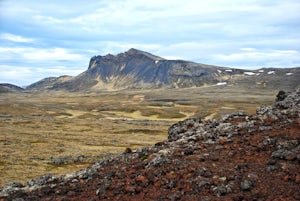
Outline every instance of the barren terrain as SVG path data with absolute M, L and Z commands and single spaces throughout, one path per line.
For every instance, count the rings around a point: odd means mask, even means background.
M 216 118 L 235 111 L 244 111 L 249 114 L 253 114 L 258 106 L 272 103 L 278 91 L 260 90 L 253 91 L 225 86 L 214 86 L 209 87 L 182 89 L 160 89 L 144 91 L 134 90 L 91 93 L 67 93 L 63 92 L 33 93 L 29 92 L 19 93 L 0 94 L 0 186 L 13 182 L 24 182 L 29 179 L 49 173 L 59 175 L 73 172 L 87 166 L 105 157 L 121 153 L 128 147 L 132 149 L 148 146 L 167 139 L 167 129 L 174 123 L 189 117 L 200 116 L 205 119 Z

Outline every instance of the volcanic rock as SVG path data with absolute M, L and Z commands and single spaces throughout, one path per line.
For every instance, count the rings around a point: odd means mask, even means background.
M 250 116 L 244 113 L 235 113 L 225 116 L 220 119 L 206 120 L 199 118 L 194 118 L 179 122 L 170 127 L 168 139 L 152 146 L 125 152 L 113 158 L 108 158 L 97 163 L 90 167 L 71 174 L 55 178 L 50 174 L 32 181 L 26 186 L 17 184 L 4 186 L 0 191 L 0 200 L 114 200 L 290 200 L 300 200 L 299 184 L 300 128 L 299 114 L 300 100 L 300 90 L 289 94 L 271 106 L 263 106 L 257 110 L 257 114 Z M 262 131 L 260 127 L 266 127 Z

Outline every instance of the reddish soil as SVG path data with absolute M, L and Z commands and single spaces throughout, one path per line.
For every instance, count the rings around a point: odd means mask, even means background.
M 273 107 L 271 115 L 259 114 L 253 116 L 241 115 L 234 115 L 229 118 L 220 120 L 216 123 L 199 120 L 201 126 L 197 127 L 195 119 L 192 124 L 184 122 L 178 126 L 186 125 L 187 131 L 182 126 L 182 130 L 172 137 L 169 132 L 169 139 L 154 146 L 134 151 L 128 149 L 122 154 L 115 158 L 105 160 L 94 166 L 92 171 L 84 171 L 68 179 L 64 178 L 56 178 L 37 188 L 17 188 L 12 194 L 0 197 L 0 200 L 46 200 L 126 200 L 130 201 L 139 200 L 234 200 L 275 200 L 286 201 L 300 200 L 300 133 L 299 101 L 292 108 L 284 109 L 277 107 Z M 203 124 L 206 131 L 197 132 Z M 223 124 L 225 129 L 214 130 Z M 208 137 L 202 137 L 204 132 L 208 133 Z M 218 135 L 214 137 L 213 131 L 217 131 Z M 226 129 L 226 125 L 231 127 Z

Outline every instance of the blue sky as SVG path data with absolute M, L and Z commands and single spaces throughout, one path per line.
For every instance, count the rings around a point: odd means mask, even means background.
M 0 0 L 0 83 L 6 82 L 24 86 L 46 77 L 65 75 L 76 75 L 87 69 L 90 58 L 95 55 L 116 54 L 123 52 L 131 48 L 137 48 L 168 59 L 183 59 L 208 64 L 247 69 L 255 69 L 263 67 L 300 67 L 300 0 L 294 0 L 189 0 L 185 1 L 179 0 L 88 0 L 84 1 L 74 0 Z

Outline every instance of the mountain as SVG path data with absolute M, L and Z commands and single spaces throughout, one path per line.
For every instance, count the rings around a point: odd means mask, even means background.
M 43 81 L 29 86 L 28 89 L 37 90 L 44 88 L 56 90 L 81 91 L 103 89 L 145 88 L 174 87 L 186 87 L 201 86 L 205 84 L 215 84 L 222 80 L 222 76 L 218 72 L 219 67 L 195 63 L 187 61 L 177 60 L 167 60 L 149 53 L 135 49 L 131 49 L 126 52 L 117 55 L 95 56 L 91 58 L 88 69 L 79 75 L 69 80 L 58 83 L 47 79 L 47 84 Z M 43 83 L 43 87 L 39 86 Z
M 227 80 L 228 84 L 238 85 L 238 86 L 251 89 L 252 88 L 265 88 L 279 90 L 279 89 L 291 91 L 296 89 L 300 87 L 300 69 L 299 67 L 297 68 L 264 68 L 256 70 L 251 70 L 253 71 L 247 70 L 243 72 L 243 73 L 239 75 L 237 74 L 232 76 Z
M 0 83 L 0 93 L 7 93 L 20 92 L 24 91 L 24 89 L 18 86 L 12 84 L 4 83 Z
M 207 85 L 238 85 L 248 87 L 278 87 L 279 84 L 284 89 L 293 89 L 300 85 L 300 68 L 286 69 L 262 69 L 254 71 L 248 71 L 239 69 L 227 68 L 215 66 L 196 63 L 188 61 L 178 60 L 168 60 L 137 49 L 131 49 L 126 52 L 115 55 L 110 54 L 103 56 L 95 56 L 90 59 L 89 66 L 87 70 L 77 76 L 72 77 L 47 78 L 29 86 L 27 89 L 32 90 L 57 90 L 78 91 L 109 90 L 113 90 L 133 88 L 141 89 L 166 87 L 167 88 L 176 88 L 197 87 Z
M 45 78 L 37 82 L 32 84 L 25 88 L 28 90 L 44 90 L 51 89 L 53 85 L 55 85 L 63 83 L 72 79 L 74 77 L 65 75 L 64 76 L 56 77 L 51 77 Z
M 168 131 L 168 139 L 152 146 L 133 150 L 127 149 L 120 155 L 99 162 L 90 167 L 77 172 L 59 177 L 49 174 L 28 181 L 26 185 L 19 183 L 12 183 L 0 189 L 0 200 L 115 200 L 262 200 L 300 200 L 299 186 L 300 182 L 300 124 L 299 120 L 300 90 L 290 94 L 280 90 L 277 96 L 277 102 L 270 106 L 263 106 L 257 109 L 256 114 L 249 116 L 243 112 L 238 112 L 224 116 L 220 119 L 204 120 L 200 118 L 187 119 L 171 126 Z

